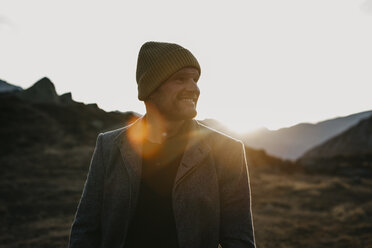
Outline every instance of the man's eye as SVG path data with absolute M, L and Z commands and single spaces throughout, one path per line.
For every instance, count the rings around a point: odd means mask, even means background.
M 180 83 L 185 81 L 185 78 L 184 77 L 180 77 L 176 79 L 179 83 L 180 81 Z

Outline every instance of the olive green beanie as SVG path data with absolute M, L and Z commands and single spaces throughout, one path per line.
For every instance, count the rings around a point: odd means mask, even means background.
M 151 41 L 143 44 L 139 52 L 137 63 L 136 79 L 138 86 L 138 99 L 143 101 L 165 81 L 173 74 L 184 67 L 194 67 L 201 73 L 200 65 L 197 60 L 190 51 L 177 44 Z

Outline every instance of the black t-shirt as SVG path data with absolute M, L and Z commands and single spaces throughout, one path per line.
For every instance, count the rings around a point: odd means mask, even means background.
M 178 134 L 166 140 L 161 144 L 153 143 L 146 140 L 143 145 L 142 171 L 141 178 L 140 191 L 135 214 L 130 224 L 125 244 L 125 248 L 159 247 L 178 248 L 178 241 L 172 205 L 172 191 L 176 174 L 183 155 L 187 140 L 187 126 L 184 126 Z

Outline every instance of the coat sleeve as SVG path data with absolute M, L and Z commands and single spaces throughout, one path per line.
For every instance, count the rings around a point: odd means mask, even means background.
M 102 134 L 99 134 L 97 140 L 95 149 L 91 161 L 87 177 L 82 194 L 71 230 L 69 245 L 70 248 L 84 247 L 89 248 L 99 247 L 101 242 L 101 210 L 103 194 L 104 174 L 104 170 L 102 148 Z
M 244 146 L 240 141 L 240 147 L 234 150 L 228 151 L 225 169 L 220 181 L 220 207 L 221 205 L 220 245 L 223 248 L 255 248 L 255 243 L 254 232 L 251 208 L 251 196 L 249 178 Z

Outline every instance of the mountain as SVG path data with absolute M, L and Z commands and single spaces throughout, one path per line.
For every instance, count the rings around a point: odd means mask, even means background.
M 344 172 L 348 173 L 352 171 L 351 167 L 355 173 L 363 171 L 364 175 L 368 171 L 372 171 L 372 117 L 369 118 L 362 120 L 356 125 L 350 128 L 338 135 L 311 149 L 301 156 L 298 161 L 310 169 L 315 169 L 327 171 L 336 171 L 344 173 Z
M 299 165 L 292 161 L 284 160 L 274 156 L 267 154 L 265 150 L 261 149 L 255 149 L 251 147 L 245 145 L 246 158 L 249 165 L 256 170 L 282 171 L 289 172 L 295 172 L 301 171 L 302 168 Z M 240 135 L 232 131 L 228 128 L 218 121 L 214 119 L 206 119 L 198 121 L 203 124 L 213 129 L 237 139 L 241 139 Z
M 22 91 L 23 89 L 21 87 L 10 84 L 5 81 L 1 80 L 0 81 L 0 93 L 4 93 L 13 92 Z
M 49 103 L 66 104 L 70 104 L 77 103 L 72 100 L 72 96 L 71 93 L 66 93 L 60 96 L 56 93 L 55 87 L 54 85 L 49 78 L 45 77 L 35 83 L 34 85 L 27 89 L 23 91 L 19 92 L 17 92 L 17 96 L 24 100 L 37 103 Z
M 357 123 L 361 120 L 372 116 L 372 111 L 367 111 L 332 119 L 316 123 L 317 124 L 304 123 L 298 124 L 291 127 L 279 129 L 280 130 L 273 131 L 263 128 L 257 131 L 244 136 L 243 141 L 247 146 L 260 149 L 265 149 L 267 153 L 281 158 L 294 160 L 299 158 L 304 152 L 319 144 L 344 131 Z
M 356 125 L 338 135 L 315 147 L 306 152 L 301 158 L 302 159 L 329 158 L 339 156 L 351 156 L 372 155 L 372 117 L 362 120 Z
M 0 118 L 1 122 L 0 137 L 2 141 L 0 147 L 0 154 L 2 155 L 23 153 L 27 150 L 43 149 L 46 147 L 56 146 L 69 147 L 87 143 L 93 145 L 98 133 L 124 126 L 129 122 L 139 117 L 139 114 L 132 112 L 106 112 L 98 107 L 96 104 L 86 104 L 73 101 L 71 97 L 71 93 L 67 93 L 60 96 L 55 92 L 54 84 L 47 78 L 43 78 L 37 82 L 31 87 L 23 91 L 9 92 L 6 94 L 0 94 Z

